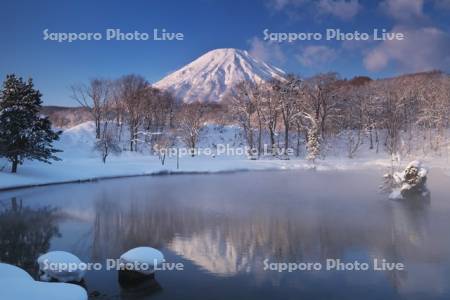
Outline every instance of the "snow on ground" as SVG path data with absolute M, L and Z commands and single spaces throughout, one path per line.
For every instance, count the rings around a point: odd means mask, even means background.
M 33 281 L 33 278 L 24 270 L 15 266 L 8 264 L 4 263 L 0 263 L 0 278 L 1 280 L 8 279 L 13 280 L 11 279 L 18 280 Z
M 86 300 L 88 299 L 86 291 L 81 287 L 75 284 L 59 283 L 53 283 L 33 281 L 11 280 L 6 279 L 0 281 L 1 298 L 6 300 L 63 300 Z
M 214 157 L 210 155 L 184 156 L 180 158 L 178 170 L 176 157 L 167 157 L 163 166 L 157 156 L 140 153 L 126 151 L 117 156 L 109 156 L 105 165 L 101 162 L 100 154 L 93 150 L 94 138 L 94 126 L 92 122 L 86 122 L 65 131 L 55 146 L 65 152 L 57 154 L 63 160 L 47 164 L 35 161 L 26 161 L 19 169 L 17 174 L 9 174 L 9 164 L 4 160 L 0 160 L 0 179 L 0 189 L 12 188 L 53 183 L 84 181 L 100 178 L 108 178 L 124 176 L 147 175 L 166 173 L 224 172 L 246 170 L 282 170 L 305 169 L 312 168 L 311 163 L 302 158 L 293 158 L 289 160 L 270 159 L 250 160 L 244 155 L 223 155 Z M 357 169 L 390 166 L 390 160 L 387 154 L 381 151 L 377 153 L 367 150 L 367 145 L 363 145 L 360 152 L 352 159 L 347 158 L 344 151 L 337 153 L 329 153 L 325 159 L 317 161 L 317 170 L 339 169 Z M 208 147 L 219 144 L 227 144 L 231 147 L 242 147 L 238 130 L 233 126 L 216 126 L 208 125 L 204 131 L 200 147 Z M 428 165 L 428 160 L 418 157 Z
M 15 266 L 3 263 L 0 263 L 0 298 L 10 300 L 62 300 L 86 300 L 88 299 L 86 291 L 81 287 L 73 284 L 57 283 L 50 283 L 34 281 L 32 277 L 25 271 Z

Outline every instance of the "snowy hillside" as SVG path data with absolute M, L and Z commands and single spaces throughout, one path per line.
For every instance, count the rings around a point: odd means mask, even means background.
M 273 78 L 282 78 L 285 73 L 280 69 L 269 65 L 250 56 L 247 51 L 229 48 L 225 49 L 217 49 L 208 52 L 189 64 L 169 75 L 155 84 L 155 87 L 167 90 L 173 93 L 175 97 L 189 103 L 194 101 L 209 102 L 220 102 L 226 94 L 237 83 L 241 81 L 246 80 L 253 82 L 259 82 Z

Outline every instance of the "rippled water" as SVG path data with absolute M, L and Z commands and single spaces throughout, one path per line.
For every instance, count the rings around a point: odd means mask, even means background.
M 392 202 L 379 192 L 382 170 L 367 172 L 315 172 L 311 171 L 255 172 L 209 175 L 188 175 L 134 178 L 29 189 L 0 193 L 0 243 L 1 259 L 21 266 L 32 272 L 36 272 L 34 262 L 39 253 L 50 250 L 64 250 L 72 252 L 87 262 L 104 262 L 106 258 L 117 258 L 130 248 L 146 245 L 160 249 L 165 254 L 167 261 L 184 263 L 184 271 L 158 271 L 154 281 L 146 282 L 137 287 L 119 286 L 116 271 L 88 271 L 84 286 L 99 299 L 357 299 L 450 299 L 450 179 L 437 170 L 431 172 L 428 185 L 431 191 L 431 203 Z M 403 263 L 406 271 L 312 271 L 280 272 L 265 270 L 264 262 L 318 262 L 325 263 L 326 259 L 340 259 L 344 262 L 358 261 L 371 263 L 374 258 Z

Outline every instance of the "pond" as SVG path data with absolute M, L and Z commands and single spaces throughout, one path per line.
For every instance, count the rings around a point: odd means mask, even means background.
M 94 183 L 72 184 L 26 189 L 0 193 L 0 260 L 21 266 L 36 276 L 35 260 L 39 254 L 51 250 L 63 250 L 72 252 L 84 261 L 105 264 L 106 258 L 114 259 L 133 247 L 150 246 L 161 250 L 169 263 L 183 263 L 183 271 L 158 271 L 153 279 L 136 286 L 120 286 L 117 271 L 103 269 L 88 271 L 83 284 L 93 299 L 363 299 L 450 299 L 450 218 L 449 179 L 439 170 L 431 170 L 428 184 L 432 200 L 428 203 L 390 201 L 379 189 L 383 169 L 368 171 L 283 171 L 247 172 L 207 175 L 184 175 L 141 177 L 100 181 Z M 326 261 L 338 259 L 345 263 L 361 262 L 371 266 L 366 271 L 326 269 Z M 322 270 L 282 271 L 273 268 L 277 263 L 316 263 L 322 266 Z M 372 265 L 375 259 L 404 264 L 405 270 L 375 270 Z

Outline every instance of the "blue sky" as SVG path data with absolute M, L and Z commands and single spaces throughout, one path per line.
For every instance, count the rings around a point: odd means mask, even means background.
M 224 1 L 219 0 L 175 1 L 171 0 L 87 1 L 51 1 L 13 0 L 3 1 L 0 13 L 0 78 L 10 73 L 33 78 L 37 87 L 42 91 L 45 104 L 62 105 L 76 105 L 70 98 L 70 86 L 96 77 L 115 78 L 128 73 L 142 74 L 152 83 L 188 63 L 209 50 L 217 48 L 240 48 L 287 71 L 307 76 L 320 72 L 335 71 L 346 77 L 358 75 L 368 75 L 376 78 L 432 69 L 450 70 L 450 0 L 385 0 L 381 1 L 345 0 L 271 0 Z M 405 41 L 299 41 L 291 43 L 280 43 L 264 41 L 263 31 L 266 27 L 271 32 L 323 32 L 328 28 L 338 28 L 344 32 L 360 31 L 372 33 L 374 28 L 403 32 L 407 35 Z M 51 32 L 103 32 L 108 28 L 118 28 L 124 32 L 132 31 L 151 32 L 155 28 L 184 33 L 184 41 L 77 41 L 70 43 L 43 40 L 43 31 L 46 27 Z

